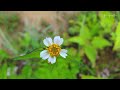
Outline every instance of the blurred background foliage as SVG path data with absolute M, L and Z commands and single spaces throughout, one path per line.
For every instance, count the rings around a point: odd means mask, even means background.
M 15 12 L 11 13 L 12 12 L 2 12 L 1 10 L 0 15 L 0 78 L 3 79 L 107 79 L 111 79 L 120 78 L 120 12 L 116 11 L 101 11 L 97 12 L 93 11 L 80 11 L 75 14 L 72 15 L 60 13 L 65 22 L 65 26 L 64 28 L 63 21 L 57 20 L 56 21 L 56 22 L 59 26 L 59 28 L 55 28 L 52 24 L 42 20 L 40 24 L 37 20 L 35 24 L 30 24 L 30 21 L 26 19 L 23 24 L 23 22 L 22 22 L 19 14 Z M 39 55 L 35 54 L 32 56 L 37 55 L 37 59 L 35 58 L 23 60 L 23 59 L 15 61 L 13 58 L 14 58 L 21 55 L 25 55 L 37 49 L 37 48 L 44 47 L 43 43 L 43 39 L 48 36 L 53 38 L 53 37 L 57 35 L 58 35 L 64 38 L 64 43 L 62 47 L 67 49 L 68 51 L 68 57 L 65 59 L 58 57 L 56 63 L 52 65 L 47 63 L 47 60 L 45 61 L 40 58 L 39 59 Z M 38 23 L 38 27 L 34 26 Z M 65 11 L 68 12 L 70 11 Z

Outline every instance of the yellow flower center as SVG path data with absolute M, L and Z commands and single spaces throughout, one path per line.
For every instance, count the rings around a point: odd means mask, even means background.
M 58 56 L 61 50 L 61 47 L 60 46 L 56 44 L 53 44 L 47 48 L 48 52 L 49 52 L 50 56 Z

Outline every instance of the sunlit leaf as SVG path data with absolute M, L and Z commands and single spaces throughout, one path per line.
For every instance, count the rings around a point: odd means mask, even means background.
M 119 22 L 115 33 L 116 35 L 115 44 L 113 50 L 119 50 L 120 48 L 120 22 Z
M 101 11 L 100 13 L 99 11 L 100 22 L 101 26 L 105 29 L 105 32 L 109 33 L 107 32 L 111 32 L 112 26 L 114 22 L 114 16 L 115 18 L 114 14 L 110 13 L 112 12 L 105 11 Z
M 89 45 L 85 46 L 84 50 L 85 48 L 85 53 L 88 58 L 92 64 L 93 68 L 95 66 L 96 58 L 97 54 L 96 49 L 95 50 L 92 46 Z
M 80 33 L 80 38 L 81 36 L 84 40 L 88 40 L 91 39 L 91 35 L 90 31 L 87 26 L 83 26 L 83 28 L 81 28 Z
M 94 37 L 92 43 L 93 46 L 98 49 L 103 49 L 104 47 L 111 46 L 111 43 L 105 39 L 101 37 Z
M 78 43 L 80 45 L 85 45 L 85 41 L 82 37 L 78 36 L 74 37 L 73 37 L 68 40 L 69 41 L 74 43 Z

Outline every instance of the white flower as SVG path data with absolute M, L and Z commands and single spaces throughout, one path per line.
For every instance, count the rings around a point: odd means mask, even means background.
M 67 51 L 68 50 L 62 49 L 60 48 L 62 47 L 60 47 L 63 42 L 63 38 L 60 38 L 60 36 L 55 36 L 53 42 L 52 39 L 49 37 L 43 40 L 43 42 L 47 47 L 45 51 L 44 49 L 41 53 L 40 51 L 40 57 L 44 60 L 48 59 L 48 62 L 52 64 L 56 62 L 56 58 L 59 54 L 60 55 L 64 58 L 66 58 L 67 54 L 66 55 Z

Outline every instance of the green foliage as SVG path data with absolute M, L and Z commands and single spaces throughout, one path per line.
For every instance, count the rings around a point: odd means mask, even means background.
M 78 43 L 80 45 L 85 45 L 85 42 L 83 38 L 79 36 L 74 36 L 76 37 L 71 38 L 68 40 L 69 42 Z
M 23 34 L 24 39 L 20 38 L 20 41 L 21 45 L 27 48 L 29 46 L 31 39 L 30 35 L 28 34 L 30 33 L 27 33 Z
M 7 74 L 6 76 L 7 72 L 7 64 L 3 64 L 5 65 L 0 65 L 0 78 L 3 79 L 7 79 Z
M 113 50 L 117 50 L 116 51 L 120 49 L 120 22 L 119 21 L 117 28 L 116 29 L 115 36 L 116 34 L 115 44 Z
M 69 33 L 72 35 L 79 34 L 79 31 L 77 31 L 81 28 L 77 26 L 74 27 L 74 26 L 70 28 L 69 29 Z
M 108 46 L 111 46 L 111 43 L 107 40 L 103 38 L 99 37 L 94 37 L 92 43 L 93 46 L 97 49 L 102 49 Z
M 114 14 L 110 13 L 112 12 L 104 11 L 100 11 L 102 12 L 99 12 L 100 23 L 101 25 L 104 29 L 106 33 L 107 33 L 111 32 L 113 24 L 114 24 L 114 16 L 115 18 Z
M 78 68 L 80 67 L 76 66 L 76 63 L 74 62 L 70 63 L 70 60 L 69 62 L 67 61 L 71 59 L 69 59 L 65 58 L 67 59 L 57 58 L 57 62 L 56 63 L 52 65 L 47 63 L 43 64 L 40 65 L 40 68 L 37 68 L 34 73 L 34 77 L 37 78 L 48 79 L 52 78 L 53 79 L 72 79 L 70 78 L 75 79 L 76 77 L 76 73 L 78 73 Z
M 80 36 L 86 41 L 91 39 L 91 35 L 90 31 L 87 26 L 83 26 L 83 28 L 81 28 L 80 32 Z
M 9 55 L 3 50 L 0 49 L 0 60 L 3 61 L 1 60 L 6 60 L 7 59 Z
M 90 46 L 86 46 L 85 49 L 85 53 L 87 57 L 88 57 L 91 62 L 93 67 L 95 66 L 95 63 L 97 54 L 96 49 L 89 45 Z
M 21 73 L 22 77 L 26 78 L 24 79 L 29 78 L 27 79 L 31 78 L 32 73 L 32 69 L 31 66 L 27 65 L 24 67 L 23 68 Z
M 76 59 L 72 59 L 68 54 L 68 57 L 66 59 L 60 58 L 62 57 L 57 57 L 57 61 L 56 63 L 52 65 L 47 63 L 47 59 L 46 61 L 42 60 L 40 58 L 40 56 L 39 56 L 41 51 L 40 50 L 36 50 L 32 52 L 23 56 L 18 57 L 13 60 L 23 60 L 36 59 L 40 59 L 39 62 L 40 63 L 36 64 L 34 68 L 32 70 L 32 67 L 28 66 L 30 65 L 27 65 L 23 68 L 21 73 L 22 77 L 27 78 L 35 78 L 48 79 L 46 78 L 50 79 L 48 78 L 58 79 L 62 78 L 63 79 L 76 78 L 76 75 L 79 71 L 79 61 L 77 61 L 75 60 L 79 57 L 76 56 Z M 41 61 L 45 61 L 43 62 L 41 64 Z M 34 70 L 34 73 L 31 72 Z M 32 65 L 34 65 L 33 63 Z M 61 71 L 62 69 L 62 73 Z
M 99 12 L 99 13 L 98 17 L 97 14 L 95 12 L 87 13 L 87 11 L 84 15 L 83 13 L 84 17 L 83 19 L 82 15 L 81 13 L 78 17 L 78 19 L 76 19 L 76 22 L 79 24 L 73 24 L 72 30 L 73 28 L 76 32 L 76 28 L 73 27 L 80 27 L 80 29 L 78 29 L 79 33 L 79 35 L 78 36 L 74 36 L 69 39 L 68 41 L 70 42 L 79 44 L 79 46 L 83 48 L 84 52 L 84 53 L 88 58 L 92 64 L 92 66 L 95 66 L 96 59 L 97 55 L 98 49 L 103 49 L 112 45 L 112 43 L 104 38 L 107 32 L 108 33 L 110 34 L 110 32 L 112 28 L 112 26 L 114 22 L 114 17 L 111 17 L 109 20 L 107 16 L 110 15 L 112 15 L 112 13 L 108 12 Z M 100 23 L 96 20 L 98 20 L 99 17 L 100 19 Z M 101 30 L 101 29 L 103 26 L 104 30 Z M 103 16 L 106 15 L 106 17 Z M 110 25 L 109 23 L 110 21 Z
M 14 60 L 26 60 L 36 58 L 40 58 L 40 54 L 41 50 L 40 49 L 36 49 L 38 50 L 35 50 L 27 54 L 14 58 Z

